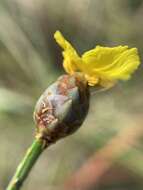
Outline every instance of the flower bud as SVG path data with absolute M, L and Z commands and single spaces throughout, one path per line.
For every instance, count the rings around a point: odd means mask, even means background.
M 69 135 L 76 131 L 83 122 L 87 114 L 89 106 L 89 91 L 87 82 L 83 76 L 84 75 L 78 74 L 80 73 L 76 73 L 73 75 L 63 75 L 57 79 L 57 81 L 50 85 L 46 90 L 41 96 L 38 101 L 35 108 L 34 115 L 34 119 L 37 125 L 36 132 L 36 136 L 46 140 L 47 143 L 53 143 L 57 141 L 59 139 Z

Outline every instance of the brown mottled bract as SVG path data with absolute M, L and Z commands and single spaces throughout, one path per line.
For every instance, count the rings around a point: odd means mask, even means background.
M 89 91 L 88 87 L 87 82 L 83 76 L 79 73 L 77 73 L 73 75 L 63 75 L 57 79 L 57 81 L 48 87 L 44 93 L 42 95 L 38 101 L 35 108 L 34 117 L 37 127 L 36 132 L 37 138 L 41 138 L 46 140 L 49 143 L 53 143 L 57 141 L 59 139 L 66 136 L 71 134 L 76 131 L 83 122 L 87 114 L 89 106 Z
M 65 75 L 59 79 L 57 80 L 59 81 L 58 88 L 59 94 L 67 96 L 68 90 L 69 90 L 75 87 L 75 83 L 69 83 L 69 75 Z

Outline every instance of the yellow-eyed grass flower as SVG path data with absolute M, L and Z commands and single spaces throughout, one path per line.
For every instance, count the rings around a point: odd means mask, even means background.
M 68 74 L 72 74 L 76 72 L 80 72 L 84 74 L 85 77 L 88 82 L 89 86 L 102 85 L 100 86 L 106 87 L 114 85 L 118 80 L 126 80 L 130 78 L 132 73 L 136 70 L 140 63 L 139 57 L 138 55 L 137 48 L 130 48 L 129 50 L 128 46 L 107 47 L 97 46 L 93 49 L 86 52 L 81 56 L 79 56 L 75 49 L 72 46 L 63 36 L 59 31 L 55 31 L 54 37 L 59 45 L 64 49 L 63 54 L 64 59 L 63 64 L 63 66 L 65 70 Z
M 86 52 L 80 57 L 77 52 L 67 40 L 63 36 L 58 30 L 54 35 L 54 37 L 59 45 L 63 48 L 63 66 L 67 74 L 60 77 L 54 83 L 49 86 L 39 99 L 36 105 L 34 113 L 34 119 L 36 123 L 36 133 L 34 142 L 28 150 L 24 158 L 18 167 L 15 174 L 7 188 L 7 190 L 19 190 L 23 183 L 37 159 L 46 147 L 54 143 L 61 138 L 65 137 L 71 134 L 77 130 L 81 125 L 86 117 L 88 111 L 90 98 L 89 89 L 90 86 L 100 86 L 103 88 L 108 88 L 113 86 L 119 80 L 128 80 L 131 76 L 132 73 L 136 70 L 140 63 L 138 53 L 136 48 L 129 49 L 128 46 L 106 47 L 97 46 L 93 49 Z

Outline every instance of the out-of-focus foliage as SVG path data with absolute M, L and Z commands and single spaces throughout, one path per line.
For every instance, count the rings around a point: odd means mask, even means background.
M 143 0 L 93 0 L 41 0 L 37 1 L 31 0 L 1 0 L 0 3 L 0 132 L 0 189 L 4 189 L 8 183 L 16 167 L 33 139 L 34 124 L 32 119 L 33 109 L 37 99 L 49 84 L 57 78 L 63 72 L 61 50 L 54 41 L 53 34 L 58 28 L 76 48 L 81 53 L 98 45 L 112 46 L 119 45 L 128 45 L 131 47 L 138 47 L 142 59 L 143 45 L 143 27 L 142 23 L 143 11 Z M 91 104 L 88 116 L 84 124 L 76 134 L 65 139 L 49 148 L 42 156 L 37 163 L 28 179 L 24 185 L 24 190 L 47 190 L 59 189 L 59 185 L 64 183 L 66 179 L 81 167 L 86 162 L 88 158 L 102 150 L 104 151 L 106 146 L 121 133 L 128 139 L 127 144 L 123 141 L 119 137 L 119 144 L 124 143 L 125 148 L 122 149 L 117 143 L 109 151 L 113 158 L 112 161 L 116 163 L 113 168 L 109 169 L 106 176 L 100 177 L 99 181 L 92 185 L 96 189 L 128 189 L 142 189 L 143 167 L 143 143 L 142 139 L 143 135 L 143 131 L 142 127 L 143 123 L 142 116 L 143 112 L 142 65 L 136 73 L 135 73 L 131 80 L 125 83 L 121 83 L 109 91 L 98 93 L 94 93 L 91 98 Z M 109 174 L 116 173 L 113 175 Z

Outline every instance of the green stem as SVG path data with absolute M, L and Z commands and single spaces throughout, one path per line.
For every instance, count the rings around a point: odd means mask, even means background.
M 15 173 L 6 190 L 19 190 L 21 187 L 24 181 L 28 175 L 36 161 L 45 148 L 44 149 L 43 142 L 41 140 L 37 139 L 36 138 L 28 150 L 25 156 L 17 168 L 16 172 Z

